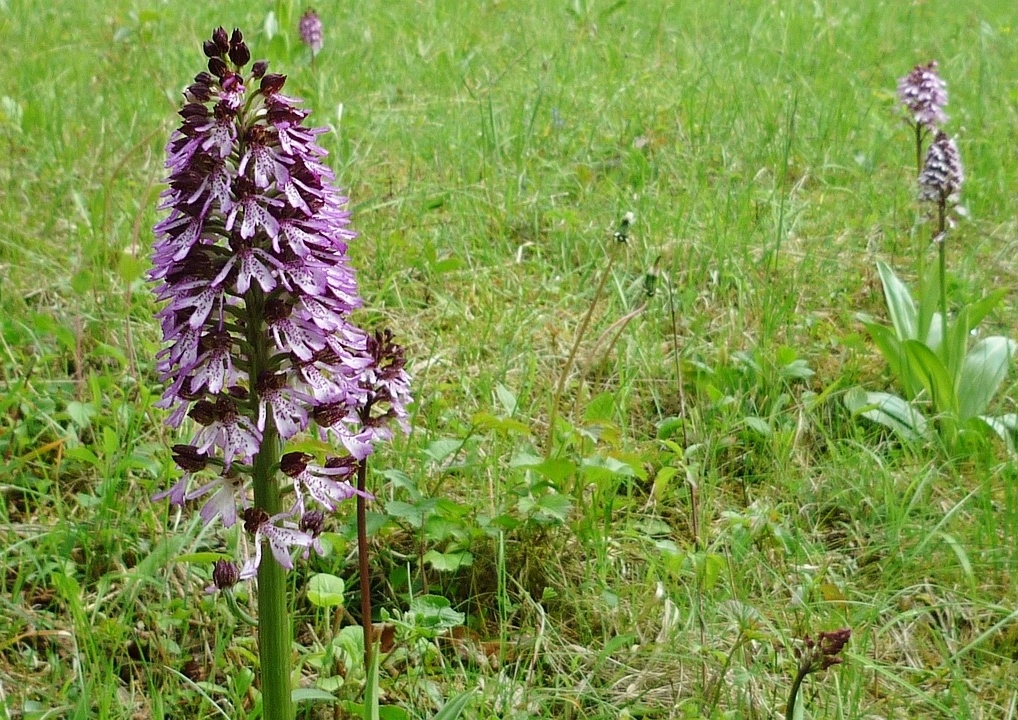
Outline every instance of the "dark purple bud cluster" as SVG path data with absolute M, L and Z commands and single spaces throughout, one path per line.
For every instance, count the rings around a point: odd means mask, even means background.
M 954 141 L 942 131 L 938 131 L 933 141 L 928 148 L 923 169 L 919 177 L 919 201 L 932 202 L 942 205 L 957 201 L 964 178 L 964 174 L 958 150 Z
M 842 628 L 829 632 L 820 632 L 816 640 L 807 635 L 803 640 L 802 648 L 795 648 L 795 654 L 800 664 L 800 673 L 804 675 L 825 670 L 844 661 L 840 654 L 848 642 L 851 636 L 851 628 Z

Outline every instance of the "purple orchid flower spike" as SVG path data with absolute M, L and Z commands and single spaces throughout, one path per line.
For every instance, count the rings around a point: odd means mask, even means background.
M 167 489 L 153 496 L 181 506 L 203 498 L 200 514 L 206 525 L 218 519 L 227 528 L 242 518 L 256 538 L 256 550 L 236 574 L 240 580 L 256 575 L 264 540 L 281 566 L 292 568 L 288 547 L 313 547 L 325 521 L 308 503 L 332 513 L 344 499 L 372 496 L 349 482 L 377 441 L 391 439 L 390 418 L 406 429 L 409 382 L 401 349 L 388 332 L 368 334 L 350 320 L 361 301 L 346 249 L 354 237 L 346 204 L 317 138 L 327 130 L 308 126 L 300 101 L 282 93 L 287 77 L 269 72 L 266 61 L 253 62 L 241 31 L 218 28 L 202 46 L 208 65 L 185 90 L 179 125 L 166 147 L 168 178 L 160 206 L 166 216 L 156 225 L 150 279 L 155 282 L 164 347 L 156 357 L 157 373 L 166 387 L 157 406 L 170 411 L 168 423 L 175 428 L 190 420 L 190 441 L 175 446 L 173 458 L 184 474 Z M 309 432 L 333 438 L 349 455 L 327 458 L 322 466 L 302 453 L 287 453 L 280 463 L 280 444 Z M 254 483 L 280 484 L 293 482 L 292 508 L 269 514 L 255 503 Z M 311 10 L 301 20 L 301 36 L 316 53 L 321 47 L 321 23 Z M 223 564 L 217 587 L 234 577 Z M 287 519 L 307 517 L 307 532 Z M 257 480 L 255 467 L 269 468 Z
M 317 55 L 321 50 L 323 46 L 323 25 L 321 20 L 315 10 L 309 8 L 304 13 L 300 19 L 299 26 L 299 32 L 301 40 L 311 51 L 313 56 Z

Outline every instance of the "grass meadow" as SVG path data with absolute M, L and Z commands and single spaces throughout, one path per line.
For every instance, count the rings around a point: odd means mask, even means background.
M 987 332 L 1011 336 L 1018 326 L 1018 161 L 1018 18 L 1012 0 L 894 2 L 642 0 L 392 0 L 319 4 L 326 44 L 314 61 L 297 36 L 297 2 L 0 1 L 0 661 L 0 706 L 9 718 L 258 718 L 254 635 L 206 587 L 212 567 L 193 558 L 221 541 L 196 518 L 149 498 L 176 478 L 154 364 L 161 338 L 146 274 L 167 141 L 185 85 L 205 66 L 200 43 L 216 25 L 235 26 L 331 133 L 322 138 L 361 235 L 351 246 L 369 326 L 390 326 L 405 345 L 414 381 L 413 431 L 376 456 L 370 479 L 374 604 L 396 631 L 382 671 L 383 718 L 429 718 L 447 697 L 477 687 L 465 718 L 783 718 L 804 637 L 851 627 L 842 663 L 805 680 L 799 704 L 801 718 L 1017 718 L 1018 706 L 1018 469 L 1003 443 L 983 437 L 953 450 L 934 440 L 912 442 L 845 410 L 846 391 L 894 389 L 894 379 L 856 316 L 888 319 L 875 262 L 881 259 L 911 284 L 936 258 L 926 213 L 916 202 L 915 144 L 896 97 L 896 79 L 934 58 L 950 92 L 948 132 L 957 139 L 967 178 L 961 194 L 969 215 L 947 237 L 952 308 L 1004 287 L 1005 301 L 983 322 Z M 342 718 L 363 689 L 363 671 L 342 654 L 344 629 L 359 622 L 351 508 L 341 510 L 330 529 L 330 553 L 291 572 L 298 685 L 335 697 L 299 703 L 298 718 Z M 309 575 L 321 571 L 346 579 L 346 608 L 319 608 L 304 591 Z M 1014 412 L 1018 374 L 1008 374 L 992 411 Z M 628 244 L 612 240 L 625 212 L 635 213 Z

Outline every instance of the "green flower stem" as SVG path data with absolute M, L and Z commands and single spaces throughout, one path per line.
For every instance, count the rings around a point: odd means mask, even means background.
M 291 699 L 290 677 L 291 655 L 291 631 L 288 610 L 286 572 L 267 551 L 258 569 L 258 635 L 263 705 L 263 719 L 268 720 L 293 720 L 294 714 Z M 273 426 L 269 423 L 264 431 L 260 450 L 255 459 L 253 474 L 256 506 L 264 510 L 271 516 L 281 512 L 280 489 L 274 475 L 280 456 L 281 444 Z
M 291 630 L 288 605 L 286 572 L 269 552 L 265 552 L 258 571 L 258 640 L 264 720 L 294 720 L 290 683 L 291 663 Z M 259 451 L 255 457 L 252 472 L 255 506 L 272 516 L 282 511 L 280 486 L 276 476 L 283 446 L 271 419 L 265 426 Z M 270 368 L 271 351 L 263 322 L 265 297 L 257 286 L 251 289 L 246 299 L 250 319 L 258 319 L 247 322 L 247 338 L 251 348 L 250 377 L 254 379 Z M 257 401 L 253 392 L 249 417 L 256 418 L 258 414 Z
M 938 227 L 937 236 L 939 256 L 940 309 L 941 313 L 941 353 L 946 367 L 951 367 L 948 356 L 947 317 L 946 265 L 946 199 L 941 199 L 938 208 Z
M 917 176 L 922 174 L 923 167 L 923 155 L 922 151 L 923 127 L 921 123 L 914 122 L 916 146 L 916 156 Z
M 257 627 L 258 623 L 256 619 L 250 616 L 244 609 L 240 607 L 232 590 L 228 589 L 222 593 L 232 614 L 241 622 L 252 627 Z
M 370 672 L 373 648 L 373 632 L 368 550 L 367 545 L 366 518 L 366 499 L 363 495 L 366 491 L 366 477 L 367 459 L 358 462 L 358 489 L 361 493 L 357 495 L 357 524 L 358 552 L 363 635 L 364 641 L 364 661 L 365 673 Z
M 797 673 L 792 686 L 787 703 L 785 716 L 787 720 L 794 720 L 795 710 L 795 706 L 799 690 L 804 679 L 809 674 L 808 669 L 800 668 Z

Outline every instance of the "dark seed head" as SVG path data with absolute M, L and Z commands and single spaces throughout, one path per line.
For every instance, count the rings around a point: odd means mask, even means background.
M 220 51 L 220 55 L 225 54 L 229 51 L 230 43 L 224 27 L 220 26 L 213 32 L 212 39 Z
M 299 523 L 299 529 L 309 534 L 315 538 L 321 535 L 324 528 L 324 520 L 325 516 L 323 511 L 319 510 L 314 510 L 303 514 Z
M 304 472 L 312 458 L 310 454 L 299 452 L 290 452 L 283 455 L 280 461 L 280 469 L 283 474 L 292 478 Z
M 218 78 L 222 78 L 226 76 L 229 71 L 227 64 L 219 57 L 214 57 L 209 59 L 208 66 L 209 71 Z
M 210 457 L 207 453 L 199 452 L 197 446 L 182 444 L 176 444 L 172 448 L 173 452 L 172 456 L 175 463 L 183 470 L 187 472 L 198 472 L 206 467 Z
M 287 76 L 276 73 L 268 73 L 261 78 L 260 85 L 261 92 L 266 95 L 271 95 L 277 93 L 284 86 Z
M 214 404 L 207 400 L 198 400 L 188 413 L 189 417 L 202 426 L 210 426 L 216 419 L 216 408 Z
M 238 67 L 242 67 L 250 61 L 251 55 L 246 43 L 241 42 L 235 45 L 231 45 L 229 56 L 232 62 Z
M 262 525 L 266 524 L 269 520 L 268 513 L 261 508 L 253 507 L 248 507 L 243 512 L 243 518 L 245 525 L 245 530 L 252 534 L 256 533 Z
M 216 588 L 220 590 L 228 589 L 234 585 L 239 581 L 239 570 L 236 564 L 229 560 L 221 559 L 216 561 L 213 571 L 213 582 Z

